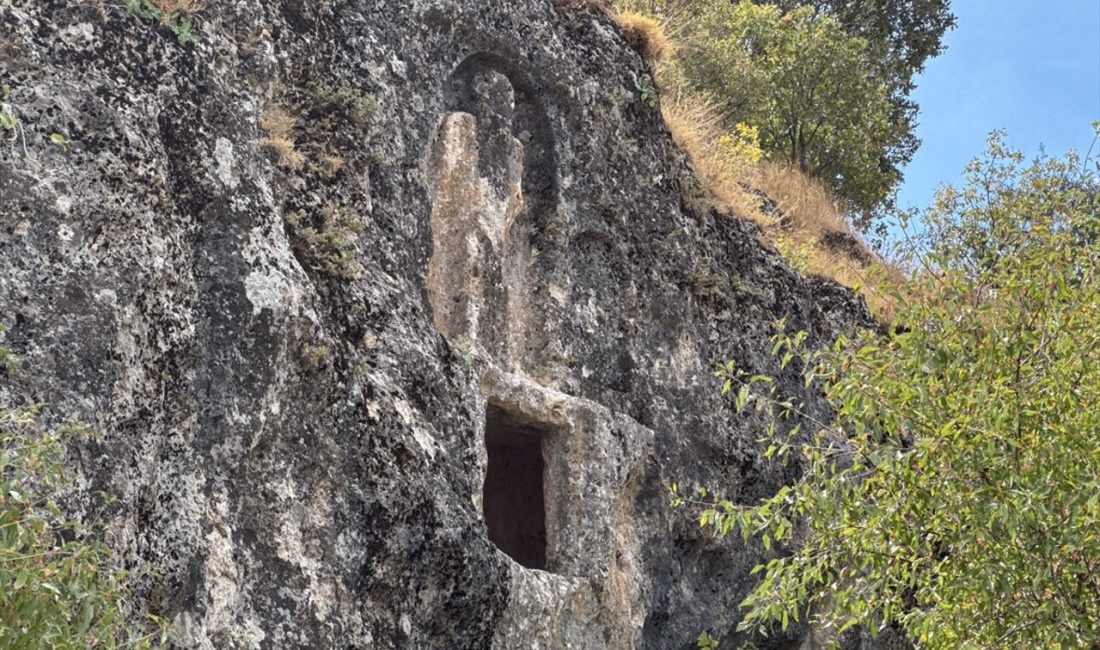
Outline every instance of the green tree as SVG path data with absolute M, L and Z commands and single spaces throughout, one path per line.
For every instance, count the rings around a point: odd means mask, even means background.
M 740 407 L 762 411 L 770 421 L 768 455 L 801 464 L 801 478 L 754 507 L 742 509 L 718 498 L 703 509 L 700 522 L 724 534 L 735 530 L 789 548 L 757 568 L 763 577 L 746 601 L 743 629 L 758 630 L 806 618 L 831 638 L 858 624 L 875 631 L 899 625 L 920 648 L 1100 648 L 1100 327 L 1100 167 L 1073 155 L 1026 164 L 994 134 L 988 154 L 968 167 L 965 188 L 943 190 L 925 216 L 921 269 L 898 294 L 898 325 L 887 333 L 865 332 L 819 352 L 804 349 L 805 335 L 776 337 L 783 364 L 803 362 L 807 384 L 820 385 L 836 411 L 835 422 L 818 424 L 812 436 L 798 432 L 801 405 L 776 394 L 774 381 L 727 366 L 719 371 Z
M 893 84 L 905 95 L 913 89 L 913 77 L 922 71 L 927 60 L 940 54 L 944 48 L 942 41 L 947 30 L 955 27 L 956 19 L 950 10 L 950 0 L 777 0 L 776 4 L 787 12 L 806 5 L 812 6 L 817 12 L 830 14 L 851 34 L 866 39 L 879 54 L 882 61 L 892 73 Z
M 131 624 L 123 615 L 125 598 L 124 574 L 115 570 L 110 549 L 96 537 L 99 529 L 65 517 L 58 503 L 73 484 L 64 467 L 65 439 L 88 434 L 86 427 L 67 427 L 59 431 L 42 428 L 34 408 L 22 407 L 14 409 L 0 408 L 0 647 L 15 650 L 82 650 L 86 648 L 151 648 L 163 642 L 165 626 L 153 616 L 149 631 Z
M 705 92 L 725 106 L 728 126 L 745 122 L 762 128 L 770 158 L 784 158 L 821 178 L 845 202 L 856 225 L 868 232 L 892 208 L 893 190 L 901 179 L 900 169 L 910 160 L 921 142 L 913 135 L 918 105 L 909 98 L 915 78 L 929 59 L 943 52 L 942 35 L 956 23 L 946 0 L 776 0 L 770 2 L 731 0 L 613 0 L 617 8 L 663 17 L 680 45 L 680 65 L 664 66 L 660 74 L 666 93 Z
M 747 123 L 760 128 L 761 144 L 770 157 L 784 159 L 823 181 L 851 206 L 857 224 L 866 229 L 878 209 L 885 205 L 900 177 L 898 167 L 912 156 L 908 122 L 898 119 L 897 110 L 891 99 L 891 85 L 878 64 L 871 44 L 864 38 L 849 34 L 833 16 L 805 7 L 786 12 L 777 7 L 744 1 L 733 4 L 722 2 L 704 4 L 697 17 L 699 29 L 681 53 L 683 78 L 690 89 L 712 93 L 724 104 L 729 123 Z

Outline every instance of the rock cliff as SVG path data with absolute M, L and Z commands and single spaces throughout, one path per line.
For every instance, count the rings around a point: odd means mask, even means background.
M 207 3 L 191 27 L 145 19 L 115 1 L 0 0 L 0 73 L 17 126 L 0 143 L 0 321 L 22 368 L 0 382 L 0 401 L 46 403 L 49 419 L 91 423 L 102 435 L 73 453 L 89 512 L 97 489 L 115 494 L 106 531 L 120 558 L 135 574 L 135 606 L 169 616 L 186 648 L 689 648 L 703 629 L 740 643 L 732 631 L 762 548 L 704 536 L 667 498 L 667 483 L 710 485 L 743 502 L 769 493 L 791 476 L 760 454 L 760 423 L 732 411 L 719 395 L 711 369 L 726 358 L 760 372 L 776 372 L 767 342 L 777 318 L 823 342 L 866 317 L 850 290 L 795 274 L 741 219 L 712 210 L 662 124 L 651 74 L 608 17 L 591 3 L 542 0 L 221 0 Z M 806 631 L 795 628 L 760 647 L 798 648 Z

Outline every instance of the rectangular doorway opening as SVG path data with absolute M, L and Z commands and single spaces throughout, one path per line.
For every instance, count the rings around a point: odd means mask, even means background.
M 547 565 L 546 551 L 547 545 L 546 514 L 544 495 L 544 473 L 545 465 L 542 453 L 543 432 L 537 428 L 520 422 L 506 411 L 490 403 L 486 409 L 485 441 L 488 457 L 488 464 L 483 493 L 484 514 L 490 540 L 501 550 L 524 567 L 545 570 Z

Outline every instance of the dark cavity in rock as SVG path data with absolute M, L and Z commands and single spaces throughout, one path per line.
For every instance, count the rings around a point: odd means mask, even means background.
M 490 405 L 486 414 L 485 440 L 488 457 L 488 465 L 483 496 L 484 512 L 489 538 L 499 548 L 520 564 L 531 569 L 546 569 L 546 555 L 547 539 L 543 476 L 545 467 L 542 454 L 542 432 L 533 427 L 519 423 L 503 409 Z

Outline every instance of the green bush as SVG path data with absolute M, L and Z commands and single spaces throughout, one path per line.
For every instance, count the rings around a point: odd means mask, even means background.
M 751 508 L 740 508 L 725 500 L 702 498 L 701 524 L 791 549 L 756 568 L 763 578 L 742 605 L 748 609 L 740 628 L 761 631 L 806 619 L 832 640 L 851 627 L 865 624 L 873 633 L 897 625 L 921 648 L 1095 648 L 1100 641 L 1100 333 L 1100 191 L 1096 160 L 1042 158 L 1028 165 L 994 135 L 987 155 L 968 166 L 966 188 L 943 190 L 926 214 L 920 269 L 897 295 L 898 327 L 889 333 L 865 332 L 821 351 L 806 350 L 804 334 L 775 337 L 782 365 L 802 362 L 807 385 L 820 385 L 837 413 L 834 423 L 818 423 L 812 436 L 791 424 L 805 414 L 800 404 L 777 393 L 775 380 L 726 365 L 718 372 L 740 408 L 759 410 L 769 423 L 767 456 L 800 463 L 802 478 Z
M 123 0 L 123 4 L 128 11 L 143 20 L 157 22 L 166 27 L 174 34 L 181 45 L 198 42 L 198 37 L 194 32 L 193 14 L 201 10 L 203 5 L 202 0 Z
M 73 426 L 58 430 L 43 429 L 38 421 L 36 408 L 0 409 L 0 647 L 15 650 L 109 648 L 123 647 L 152 648 L 164 642 L 165 626 L 153 616 L 149 627 L 131 625 L 122 614 L 126 594 L 124 573 L 115 570 L 110 549 L 97 536 L 99 527 L 66 518 L 58 502 L 73 485 L 64 467 L 65 440 L 88 435 L 88 428 Z

